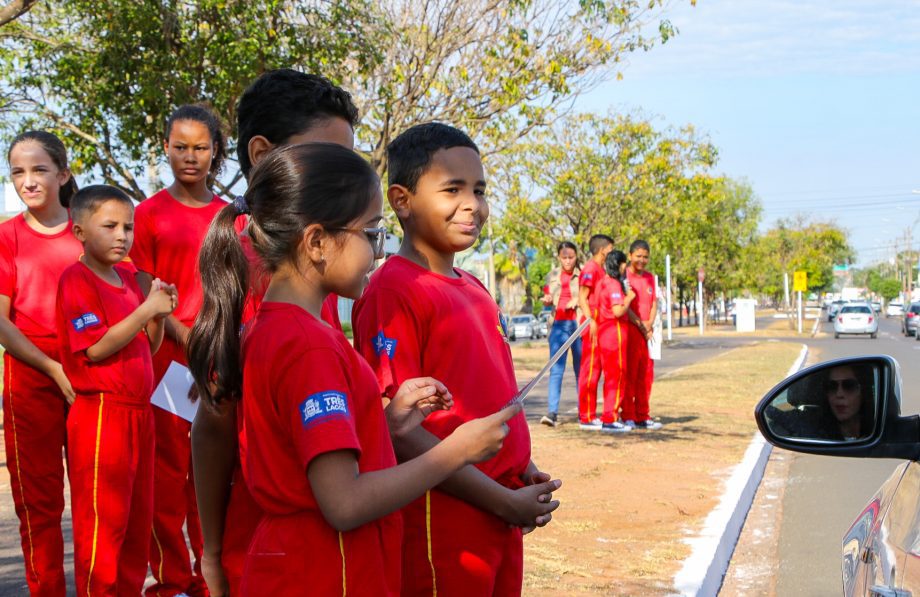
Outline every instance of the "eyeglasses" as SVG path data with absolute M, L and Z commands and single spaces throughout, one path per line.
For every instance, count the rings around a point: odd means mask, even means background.
M 384 249 L 387 233 L 387 229 L 382 227 L 375 227 L 373 228 L 331 228 L 327 230 L 350 232 L 356 232 L 365 234 L 373 249 L 375 258 L 381 258 L 385 256 L 385 249 Z
M 825 388 L 828 393 L 835 392 L 842 390 L 846 392 L 854 392 L 860 388 L 860 384 L 856 379 L 848 378 L 849 379 L 837 380 L 828 380 L 825 385 Z

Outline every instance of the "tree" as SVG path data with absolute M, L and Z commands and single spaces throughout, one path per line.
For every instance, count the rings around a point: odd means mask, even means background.
M 748 288 L 772 296 L 778 301 L 784 291 L 783 275 L 795 271 L 806 271 L 808 276 L 809 291 L 823 292 L 831 288 L 834 282 L 833 265 L 853 261 L 854 252 L 849 243 L 847 231 L 832 222 L 812 221 L 802 215 L 796 218 L 779 220 L 776 225 L 760 236 L 752 246 L 746 263 L 745 274 Z
M 499 235 L 505 251 L 515 258 L 519 268 L 528 278 L 529 251 L 550 257 L 557 242 L 568 239 L 585 248 L 591 235 L 602 232 L 613 237 L 618 248 L 625 250 L 634 239 L 643 238 L 652 245 L 652 269 L 662 273 L 665 254 L 672 254 L 673 277 L 678 287 L 695 284 L 697 269 L 705 266 L 712 290 L 735 282 L 734 266 L 741 250 L 754 236 L 759 216 L 759 206 L 748 186 L 711 173 L 717 157 L 716 148 L 689 128 L 656 130 L 649 122 L 635 117 L 582 114 L 563 119 L 554 127 L 537 133 L 498 158 L 500 165 L 499 193 L 501 197 Z
M 666 41 L 676 32 L 667 20 L 660 20 L 652 36 L 644 34 L 645 26 L 664 5 L 664 0 L 581 0 L 572 3 L 553 0 L 430 0 L 422 3 L 409 0 L 382 0 L 376 4 L 377 23 L 383 27 L 383 56 L 369 75 L 346 71 L 342 73 L 343 84 L 359 98 L 363 120 L 359 135 L 379 175 L 386 171 L 386 144 L 409 126 L 426 121 L 443 121 L 464 129 L 480 144 L 486 156 L 503 150 L 531 131 L 546 124 L 577 95 L 604 79 L 617 75 L 627 54 L 633 51 L 650 49 L 656 41 Z
M 235 104 L 245 85 L 267 69 L 297 65 L 307 70 L 329 72 L 328 64 L 364 73 L 377 58 L 377 42 L 364 31 L 374 31 L 366 0 L 332 3 L 279 0 L 201 0 L 182 2 L 66 0 L 40 5 L 23 18 L 0 31 L 0 71 L 4 79 L 6 121 L 8 136 L 26 126 L 50 127 L 69 139 L 75 171 L 96 170 L 106 182 L 122 187 L 139 200 L 145 197 L 142 180 L 146 171 L 154 187 L 160 185 L 155 169 L 161 150 L 163 129 L 167 116 L 178 104 L 208 101 L 227 123 L 235 123 Z M 240 178 L 238 174 L 224 185 L 230 186 Z

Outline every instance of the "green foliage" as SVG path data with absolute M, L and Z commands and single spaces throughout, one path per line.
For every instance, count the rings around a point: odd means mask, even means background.
M 640 237 L 652 244 L 652 270 L 663 274 L 665 254 L 672 255 L 672 275 L 677 285 L 694 285 L 699 267 L 707 270 L 707 286 L 712 292 L 738 284 L 736 270 L 741 251 L 754 237 L 759 216 L 759 206 L 749 186 L 711 173 L 719 154 L 713 145 L 698 136 L 692 128 L 656 130 L 650 123 L 640 118 L 583 114 L 563 119 L 554 128 L 539 132 L 498 159 L 499 168 L 498 185 L 504 208 L 497 234 L 504 248 L 534 285 L 538 281 L 529 272 L 528 252 L 534 251 L 542 257 L 552 257 L 557 242 L 570 239 L 586 251 L 589 237 L 600 232 L 610 235 L 624 252 L 632 241 Z
M 891 300 L 898 296 L 902 290 L 902 286 L 899 280 L 892 278 L 886 278 L 882 279 L 879 279 L 870 286 L 870 290 L 879 295 L 887 301 Z
M 142 200 L 141 178 L 155 165 L 161 151 L 166 117 L 178 104 L 208 101 L 228 124 L 235 123 L 235 104 L 247 83 L 269 68 L 294 66 L 335 75 L 327 65 L 344 65 L 358 73 L 365 72 L 378 58 L 376 41 L 364 31 L 374 31 L 365 0 L 353 0 L 347 3 L 320 3 L 279 0 L 200 0 L 184 2 L 66 0 L 42 4 L 0 32 L 0 71 L 4 79 L 5 107 L 15 118 L 5 119 L 4 133 L 11 135 L 27 126 L 46 126 L 67 137 L 76 172 L 98 169 L 102 177 Z
M 781 220 L 757 239 L 748 252 L 744 270 L 745 287 L 779 298 L 784 291 L 783 272 L 807 271 L 809 291 L 823 292 L 831 289 L 833 285 L 833 265 L 853 261 L 854 251 L 849 245 L 847 232 L 831 222 L 810 221 L 802 218 Z

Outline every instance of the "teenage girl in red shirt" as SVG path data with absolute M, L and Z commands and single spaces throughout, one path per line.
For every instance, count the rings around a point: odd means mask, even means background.
M 628 432 L 633 429 L 618 420 L 620 407 L 626 391 L 626 353 L 629 322 L 628 309 L 636 295 L 626 282 L 627 255 L 621 251 L 613 250 L 605 258 L 605 267 L 606 275 L 596 284 L 598 323 L 598 344 L 601 354 L 601 361 L 604 378 L 603 396 L 602 433 L 621 433 Z
M 77 189 L 68 167 L 65 147 L 57 137 L 44 131 L 30 131 L 15 137 L 8 154 L 11 180 L 17 193 L 27 207 L 24 213 L 0 224 L 0 342 L 4 349 L 3 420 L 6 455 L 16 513 L 19 519 L 27 582 L 31 595 L 62 596 L 66 593 L 63 560 L 64 554 L 61 521 L 64 504 L 64 468 L 62 452 L 65 444 L 68 406 L 74 400 L 74 391 L 62 368 L 57 343 L 55 316 L 55 300 L 59 278 L 65 269 L 76 262 L 82 252 L 82 246 L 73 235 L 68 210 L 69 200 Z
M 211 221 L 226 203 L 214 194 L 211 188 L 226 156 L 224 135 L 219 119 L 206 107 L 199 105 L 185 105 L 176 109 L 167 120 L 164 147 L 174 179 L 171 185 L 145 200 L 137 207 L 135 217 L 135 242 L 130 254 L 138 271 L 137 278 L 143 292 L 149 293 L 152 279 L 159 278 L 176 284 L 181 301 L 177 309 L 166 320 L 166 334 L 161 348 L 154 356 L 154 385 L 158 384 L 173 361 L 186 365 L 185 351 L 189 330 L 203 302 L 197 267 L 198 252 Z M 150 551 L 150 566 L 156 583 L 147 589 L 147 595 L 168 596 L 184 593 L 193 596 L 206 594 L 207 588 L 200 574 L 202 543 L 191 466 L 189 422 L 161 408 L 154 408 L 157 441 L 154 489 L 154 517 Z M 193 570 L 183 530 L 185 525 L 196 562 Z
M 254 169 L 245 198 L 221 212 L 204 243 L 200 258 L 205 301 L 190 338 L 190 368 L 205 397 L 218 403 L 239 395 L 247 442 L 241 453 L 245 482 L 265 514 L 249 547 L 240 593 L 267 595 L 335 594 L 398 595 L 400 584 L 401 525 L 396 511 L 467 464 L 489 458 L 498 451 L 508 430 L 505 422 L 521 410 L 515 406 L 461 426 L 439 446 L 420 457 L 397 466 L 390 439 L 416 427 L 429 411 L 451 406 L 450 393 L 431 377 L 406 381 L 384 411 L 373 372 L 340 331 L 323 322 L 319 314 L 328 292 L 356 299 L 361 295 L 376 259 L 382 256 L 382 198 L 379 179 L 362 156 L 334 144 L 306 144 L 275 149 Z M 238 214 L 251 213 L 248 233 L 271 278 L 262 303 L 240 339 L 243 304 L 249 287 L 248 264 L 233 225 Z

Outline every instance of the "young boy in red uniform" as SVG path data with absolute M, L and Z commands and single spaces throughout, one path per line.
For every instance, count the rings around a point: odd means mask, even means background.
M 659 429 L 662 425 L 651 418 L 649 410 L 649 400 L 654 374 L 654 363 L 649 356 L 647 340 L 652 337 L 654 321 L 657 316 L 657 300 L 654 276 L 646 270 L 650 254 L 650 247 L 645 240 L 636 240 L 630 245 L 627 279 L 631 289 L 636 293 L 636 299 L 630 305 L 629 316 L 630 320 L 627 349 L 627 378 L 626 397 L 622 404 L 622 416 L 624 423 L 635 428 L 652 430 Z
M 130 269 L 121 264 L 133 241 L 133 204 L 126 194 L 112 186 L 94 185 L 77 192 L 71 204 L 74 234 L 84 247 L 84 255 L 63 273 L 57 295 L 57 326 L 64 370 L 77 393 L 67 421 L 69 467 L 72 501 L 76 587 L 79 595 L 139 595 L 146 576 L 153 501 L 154 422 L 150 399 L 153 389 L 152 354 L 162 342 L 165 318 L 177 307 L 176 288 L 154 279 L 149 296 L 145 299 Z
M 620 405 L 625 393 L 627 328 L 629 324 L 627 311 L 635 296 L 632 290 L 624 291 L 622 281 L 625 275 L 627 257 L 622 251 L 614 250 L 607 255 L 605 262 L 605 275 L 596 286 L 598 319 L 598 344 L 600 348 L 602 368 L 604 374 L 602 427 L 601 431 L 607 433 L 619 433 L 628 432 L 633 429 L 618 420 Z
M 449 387 L 456 405 L 448 412 L 434 412 L 410 438 L 395 441 L 396 455 L 403 461 L 436 446 L 463 422 L 499 411 L 517 392 L 511 353 L 498 306 L 477 278 L 453 266 L 455 253 L 474 244 L 488 215 L 483 169 L 477 147 L 465 133 L 447 125 L 432 123 L 409 128 L 388 146 L 388 198 L 406 234 L 397 256 L 391 257 L 371 278 L 370 284 L 354 310 L 355 345 L 376 371 L 380 391 L 391 399 L 401 383 L 410 378 L 431 375 Z M 550 495 L 560 484 L 539 471 L 530 458 L 530 432 L 522 415 L 509 420 L 510 432 L 500 453 L 490 461 L 465 469 L 445 484 L 404 508 L 403 595 L 515 595 L 521 592 L 523 556 L 521 527 L 543 526 L 557 505 Z
M 585 316 L 593 320 L 582 335 L 582 354 L 578 384 L 579 423 L 582 430 L 599 431 L 603 423 L 597 416 L 597 388 L 602 368 L 601 353 L 598 343 L 598 319 L 596 287 L 606 275 L 604 267 L 606 257 L 614 248 L 613 239 L 606 235 L 598 234 L 591 237 L 589 241 L 589 249 L 591 256 L 582 270 L 579 280 L 579 306 Z

